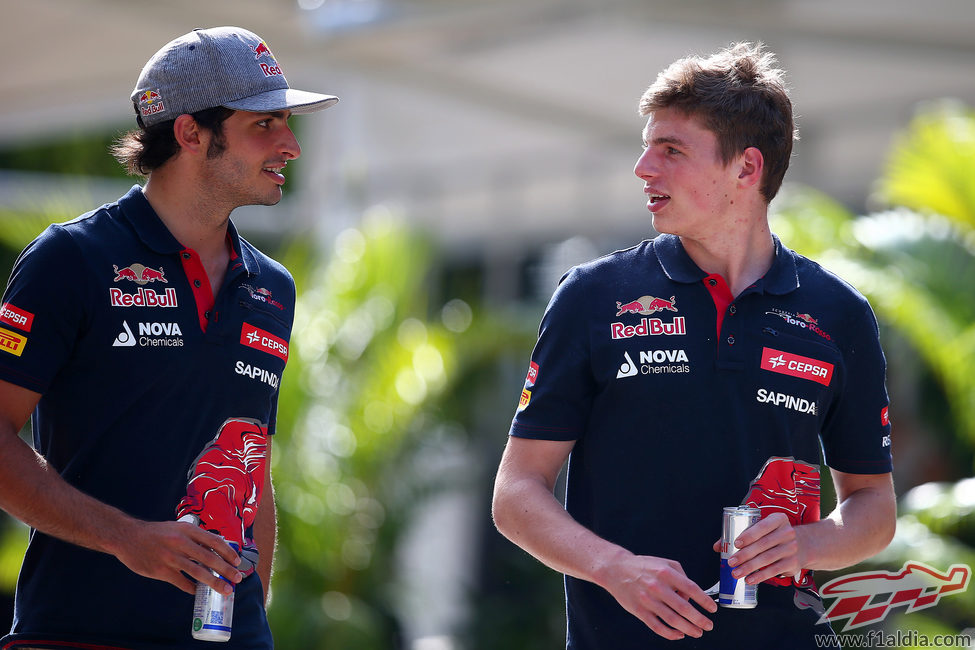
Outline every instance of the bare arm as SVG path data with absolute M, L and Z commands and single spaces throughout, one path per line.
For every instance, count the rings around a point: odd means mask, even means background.
M 784 515 L 772 515 L 750 528 L 739 537 L 741 550 L 728 562 L 748 577 L 747 582 L 756 583 L 778 575 L 794 575 L 802 569 L 836 570 L 850 566 L 883 550 L 893 537 L 896 523 L 896 501 L 890 473 L 875 475 L 850 474 L 831 470 L 838 497 L 838 505 L 827 518 L 815 523 L 793 527 Z
M 258 547 L 259 557 L 258 565 L 256 570 L 261 580 L 264 591 L 264 601 L 266 607 L 270 597 L 270 581 L 272 573 L 273 557 L 276 544 L 276 507 L 271 478 L 271 442 L 272 436 L 268 436 L 266 466 L 263 492 L 254 523 L 254 533 L 255 541 Z
M 195 584 L 180 572 L 222 590 L 225 584 L 203 567 L 210 567 L 234 582 L 240 581 L 240 574 L 233 565 L 238 560 L 232 548 L 215 536 L 191 524 L 178 522 L 147 522 L 136 519 L 115 508 L 88 496 L 67 483 L 49 463 L 17 435 L 40 398 L 39 394 L 0 380 L 0 508 L 34 528 L 71 543 L 116 556 L 127 568 L 140 575 L 168 582 L 188 593 L 195 593 Z
M 556 499 L 553 492 L 556 479 L 573 446 L 573 442 L 530 440 L 510 436 L 497 474 L 493 502 L 493 515 L 498 530 L 513 542 L 556 571 L 597 584 L 607 590 L 625 609 L 645 623 L 654 632 L 667 639 L 680 639 L 687 635 L 699 637 L 713 624 L 688 602 L 692 599 L 707 611 L 716 612 L 716 604 L 696 584 L 686 577 L 679 563 L 663 558 L 637 555 L 600 537 L 574 520 Z

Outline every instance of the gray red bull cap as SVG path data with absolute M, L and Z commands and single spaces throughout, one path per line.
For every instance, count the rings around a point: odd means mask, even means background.
M 290 88 L 280 66 L 265 41 L 252 32 L 238 27 L 227 26 L 207 29 L 198 29 L 175 39 L 160 49 L 146 64 L 141 73 L 131 97 L 138 115 L 146 126 L 174 119 L 180 115 L 221 106 L 242 111 L 267 112 L 287 109 L 296 114 L 310 113 L 327 108 L 339 100 L 336 96 L 304 91 Z

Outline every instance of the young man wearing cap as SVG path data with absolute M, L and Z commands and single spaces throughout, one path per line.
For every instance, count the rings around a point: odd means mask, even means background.
M 132 96 L 140 129 L 123 136 L 114 153 L 131 170 L 149 177 L 144 188 L 136 186 L 118 200 L 64 224 L 52 225 L 24 250 L 14 267 L 0 311 L 0 506 L 33 528 L 17 587 L 13 626 L 2 647 L 183 648 L 206 643 L 192 640 L 194 589 L 199 582 L 227 593 L 236 588 L 230 648 L 271 648 L 272 641 L 264 610 L 275 538 L 275 519 L 269 460 L 280 378 L 287 360 L 295 297 L 294 281 L 283 267 L 240 238 L 229 216 L 241 204 L 274 205 L 281 199 L 285 165 L 301 153 L 287 118 L 327 108 L 338 98 L 291 89 L 266 42 L 244 28 L 224 27 L 191 32 L 165 45 L 144 67 Z M 17 437 L 31 416 L 35 451 Z
M 680 648 L 813 648 L 832 631 L 818 621 L 823 610 L 809 570 L 844 568 L 880 551 L 892 538 L 895 516 L 884 361 L 875 318 L 865 299 L 841 279 L 784 246 L 770 231 L 766 213 L 788 167 L 794 135 L 792 107 L 771 54 L 749 44 L 739 44 L 712 56 L 681 59 L 660 74 L 641 99 L 645 150 L 634 167 L 645 188 L 657 238 L 569 270 L 547 308 L 496 481 L 493 513 L 500 531 L 565 577 L 568 648 L 573 650 L 666 648 L 681 638 Z M 763 519 L 736 539 L 730 564 L 748 584 L 758 584 L 757 608 L 719 608 L 705 590 L 718 581 L 722 509 L 741 504 L 760 508 Z M 820 521 L 819 464 L 820 444 L 835 485 L 839 504 Z M 553 486 L 565 460 L 569 460 L 565 508 L 554 499 Z

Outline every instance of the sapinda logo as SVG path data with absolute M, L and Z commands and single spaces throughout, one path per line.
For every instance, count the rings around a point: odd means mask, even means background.
M 845 631 L 881 621 L 896 607 L 905 606 L 907 614 L 937 605 L 943 597 L 962 593 L 968 588 L 972 572 L 968 565 L 954 564 L 944 573 L 921 562 L 907 561 L 899 572 L 878 571 L 857 573 L 832 580 L 824 585 L 821 590 L 822 598 L 837 598 L 821 617 L 820 622 L 848 619 L 841 631 Z

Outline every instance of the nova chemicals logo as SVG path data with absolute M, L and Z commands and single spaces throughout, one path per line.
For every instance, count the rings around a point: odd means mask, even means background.
M 135 336 L 127 321 L 123 321 L 121 330 L 117 335 L 113 343 L 113 347 L 132 347 L 137 345 L 143 347 L 182 347 L 184 344 L 181 330 L 177 322 L 138 322 L 138 337 Z
M 619 367 L 616 377 L 618 379 L 634 376 L 638 374 L 648 375 L 653 374 L 684 373 L 690 372 L 689 360 L 684 349 L 670 349 L 668 350 L 647 350 L 639 352 L 639 364 L 635 364 L 628 352 L 624 351 L 624 361 Z

